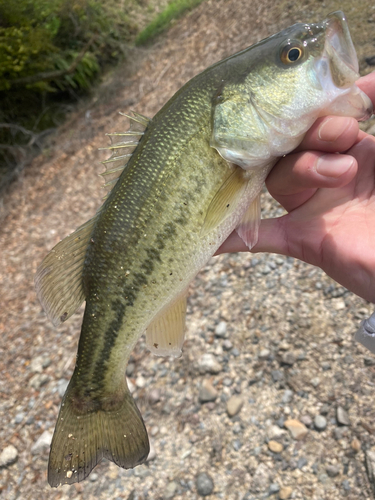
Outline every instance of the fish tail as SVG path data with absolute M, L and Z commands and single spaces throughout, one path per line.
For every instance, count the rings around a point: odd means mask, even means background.
M 51 487 L 56 487 L 62 484 L 72 484 L 84 480 L 103 457 L 107 458 L 123 468 L 131 468 L 145 461 L 149 453 L 149 444 L 147 432 L 139 411 L 125 383 L 123 389 L 117 394 L 96 400 L 78 396 L 73 377 L 64 397 L 61 407 L 51 446 L 48 469 L 48 481 Z

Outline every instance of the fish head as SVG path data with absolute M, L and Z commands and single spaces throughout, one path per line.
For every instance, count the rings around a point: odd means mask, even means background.
M 331 14 L 321 23 L 309 24 L 298 23 L 225 60 L 227 75 L 222 82 L 213 103 L 211 144 L 225 159 L 238 165 L 247 170 L 263 166 L 295 149 L 318 117 L 330 115 L 349 116 L 363 121 L 372 115 L 372 104 L 369 98 L 355 83 L 359 77 L 357 58 L 344 14 L 339 11 Z

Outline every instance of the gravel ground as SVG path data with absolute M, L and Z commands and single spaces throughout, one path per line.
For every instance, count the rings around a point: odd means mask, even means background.
M 134 51 L 131 61 L 111 74 L 93 99 L 71 116 L 47 151 L 13 184 L 2 201 L 0 272 L 1 333 L 0 358 L 0 499 L 96 499 L 159 500 L 200 498 L 238 500 L 278 499 L 347 500 L 372 499 L 371 485 L 375 471 L 375 411 L 374 406 L 375 358 L 351 339 L 362 318 L 372 313 L 372 306 L 335 283 L 321 271 L 293 259 L 266 254 L 231 254 L 212 259 L 191 285 L 188 306 L 186 341 L 181 359 L 174 360 L 152 357 L 141 338 L 126 369 L 129 383 L 149 431 L 152 449 L 147 463 L 127 472 L 104 460 L 84 483 L 52 490 L 46 480 L 48 453 L 60 401 L 73 369 L 82 313 L 82 309 L 58 330 L 49 323 L 34 294 L 33 277 L 37 266 L 50 248 L 94 213 L 102 197 L 98 147 L 106 143 L 104 132 L 123 130 L 127 125 L 117 112 L 133 109 L 151 117 L 183 83 L 210 64 L 298 20 L 318 20 L 337 7 L 338 2 L 304 2 L 300 9 L 298 3 L 263 1 L 261 5 L 245 0 L 209 0 L 179 22 L 150 49 Z M 371 70 L 364 58 L 375 55 L 373 28 L 375 9 L 363 1 L 360 10 L 348 3 L 347 15 L 353 24 L 363 74 Z M 281 210 L 266 193 L 263 200 L 264 217 L 279 215 Z

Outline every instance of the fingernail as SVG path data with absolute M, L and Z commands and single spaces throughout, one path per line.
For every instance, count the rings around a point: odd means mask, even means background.
M 320 127 L 318 132 L 318 136 L 321 141 L 328 142 L 335 142 L 344 132 L 348 126 L 348 119 L 345 117 L 333 117 L 324 121 Z
M 316 171 L 321 175 L 328 177 L 338 178 L 350 169 L 354 162 L 354 158 L 350 156 L 346 155 L 324 155 L 318 158 L 316 165 Z

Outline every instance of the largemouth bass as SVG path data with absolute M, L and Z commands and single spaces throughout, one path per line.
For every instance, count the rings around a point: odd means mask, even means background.
M 363 119 L 371 115 L 371 100 L 354 84 L 358 77 L 358 63 L 344 15 L 336 11 L 320 24 L 296 24 L 212 66 L 184 85 L 150 121 L 138 113 L 131 116 L 132 128 L 120 136 L 120 141 L 109 146 L 113 151 L 106 174 L 113 177 L 114 186 L 95 217 L 59 243 L 42 262 L 36 277 L 36 289 L 42 304 L 55 326 L 67 320 L 85 299 L 86 304 L 74 373 L 64 396 L 52 442 L 49 463 L 48 480 L 51 486 L 83 480 L 104 456 L 125 469 L 144 462 L 149 452 L 148 436 L 141 416 L 126 384 L 125 371 L 130 354 L 138 338 L 146 331 L 146 343 L 153 354 L 180 356 L 183 342 L 186 307 L 186 291 L 189 283 L 235 228 L 250 248 L 256 243 L 260 216 L 259 193 L 270 170 L 279 157 L 293 150 L 317 118 L 328 114 L 345 115 Z

